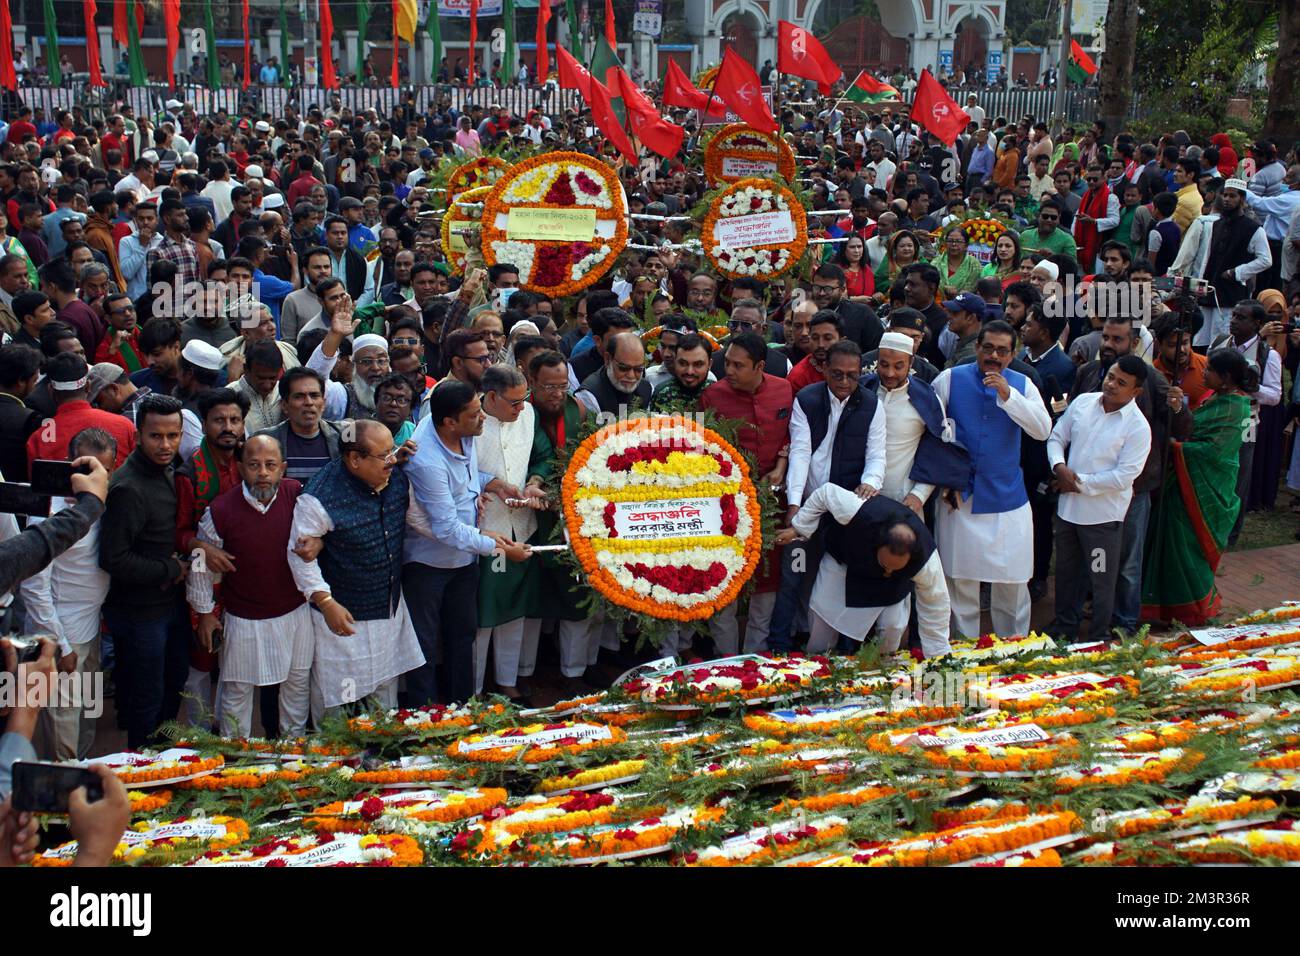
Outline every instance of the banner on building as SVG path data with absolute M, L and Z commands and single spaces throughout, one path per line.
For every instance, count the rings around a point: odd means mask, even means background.
M 662 0 L 637 0 L 636 7 L 633 18 L 633 32 L 656 38 L 660 37 L 662 33 Z

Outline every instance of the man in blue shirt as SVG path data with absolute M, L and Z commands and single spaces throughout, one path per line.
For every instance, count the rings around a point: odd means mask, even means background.
M 474 694 L 474 646 L 477 628 L 478 557 L 500 551 L 508 561 L 524 561 L 531 555 L 530 547 L 496 534 L 484 534 L 478 530 L 478 501 L 481 494 L 496 494 L 504 499 L 521 499 L 520 490 L 479 469 L 473 439 L 482 433 L 485 417 L 473 387 L 451 378 L 434 389 L 429 398 L 429 414 L 421 420 L 413 436 L 418 450 L 404 470 L 412 488 L 412 533 L 407 534 L 404 549 L 403 587 L 426 663 L 406 676 L 412 706 L 435 702 L 464 702 Z M 442 661 L 442 673 L 435 673 L 435 662 Z
M 370 252 L 377 244 L 378 240 L 373 230 L 363 223 L 364 209 L 363 203 L 354 197 L 347 196 L 340 199 L 338 206 L 340 213 L 348 225 L 349 245 L 363 256 L 368 256 Z

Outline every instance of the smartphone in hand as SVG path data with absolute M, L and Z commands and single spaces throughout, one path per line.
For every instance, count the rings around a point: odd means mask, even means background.
M 39 813 L 67 813 L 69 794 L 79 787 L 86 786 L 88 802 L 95 802 L 104 797 L 102 781 L 94 772 L 81 767 L 39 762 L 17 762 L 12 765 L 12 805 L 15 810 Z

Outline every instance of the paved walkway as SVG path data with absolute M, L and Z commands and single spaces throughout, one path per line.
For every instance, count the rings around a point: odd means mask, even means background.
M 1222 600 L 1221 619 L 1225 621 L 1246 612 L 1274 607 L 1286 600 L 1300 600 L 1300 543 L 1283 546 L 1228 553 L 1222 559 L 1216 581 Z

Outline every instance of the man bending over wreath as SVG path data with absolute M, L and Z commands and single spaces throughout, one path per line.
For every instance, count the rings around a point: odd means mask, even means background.
M 949 653 L 949 598 L 934 540 L 920 518 L 906 506 L 879 495 L 862 501 L 853 491 L 825 483 L 806 500 L 789 527 L 778 534 L 775 542 L 780 547 L 799 539 L 810 539 L 808 565 L 821 556 L 808 605 L 813 612 L 807 654 L 822 654 L 834 648 L 839 633 L 863 642 L 873 625 L 878 625 L 881 652 L 897 651 L 909 619 L 909 597 L 915 589 L 921 647 L 926 658 Z

